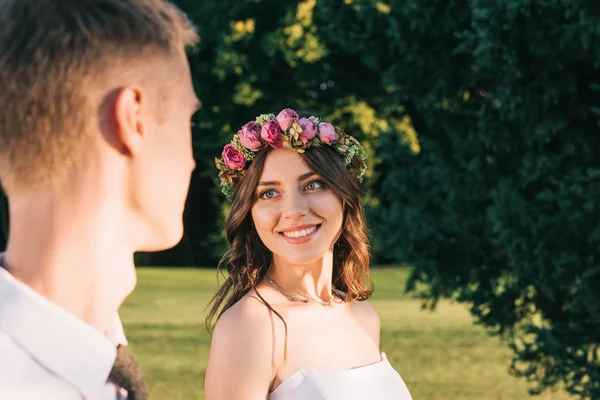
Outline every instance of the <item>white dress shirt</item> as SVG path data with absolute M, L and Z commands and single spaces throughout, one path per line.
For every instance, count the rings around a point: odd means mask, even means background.
M 23 283 L 15 279 L 8 271 L 0 267 L 0 399 L 5 400 L 83 400 L 119 400 L 126 399 L 126 393 L 107 381 L 116 357 L 116 345 L 127 343 L 119 317 L 116 313 L 114 323 L 108 337 L 62 308 L 48 300 Z M 0 266 L 4 256 L 0 253 Z

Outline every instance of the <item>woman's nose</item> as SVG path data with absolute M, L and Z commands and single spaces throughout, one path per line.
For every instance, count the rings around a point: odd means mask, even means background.
M 296 191 L 290 192 L 284 197 L 284 207 L 282 213 L 282 217 L 290 219 L 305 216 L 308 211 L 308 205 L 305 197 L 302 192 Z

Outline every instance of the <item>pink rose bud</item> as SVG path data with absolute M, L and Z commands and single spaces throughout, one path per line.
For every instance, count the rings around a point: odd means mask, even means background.
M 335 127 L 329 123 L 323 122 L 318 125 L 318 132 L 319 138 L 322 143 L 329 144 L 333 143 L 338 138 L 335 131 Z
M 271 147 L 276 148 L 283 148 L 283 143 L 281 137 L 282 132 L 280 126 L 277 122 L 273 120 L 269 120 L 262 125 L 261 136 Z
M 303 131 L 300 134 L 300 139 L 304 144 L 306 146 L 308 142 L 314 138 L 317 134 L 317 127 L 316 123 L 312 120 L 307 118 L 303 118 L 298 121 L 298 123 Z
M 232 144 L 228 144 L 223 148 L 222 156 L 227 167 L 234 170 L 241 170 L 245 167 L 246 161 L 243 154 L 234 148 Z
M 263 148 L 264 148 L 264 144 L 260 142 L 261 132 L 261 128 L 256 122 L 252 121 L 244 125 L 238 132 L 240 139 L 241 144 L 248 149 L 255 152 Z
M 279 125 L 284 132 L 288 130 L 293 121 L 297 121 L 298 119 L 298 114 L 293 110 L 289 108 L 287 108 L 283 110 L 277 115 L 276 120 Z

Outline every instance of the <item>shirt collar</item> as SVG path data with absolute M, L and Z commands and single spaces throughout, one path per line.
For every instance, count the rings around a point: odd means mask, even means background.
M 104 336 L 96 329 L 42 296 L 26 285 L 16 279 L 4 268 L 0 268 L 0 329 L 9 335 L 15 342 L 29 353 L 46 368 L 71 385 L 87 398 L 94 399 L 105 385 L 116 358 L 116 344 L 127 343 L 119 317 L 116 313 L 113 325 L 109 331 L 109 337 Z M 3 263 L 3 254 L 0 254 L 0 267 Z

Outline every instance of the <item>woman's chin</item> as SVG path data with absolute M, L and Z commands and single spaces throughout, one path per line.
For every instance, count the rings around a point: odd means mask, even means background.
M 289 252 L 280 254 L 281 258 L 290 264 L 297 265 L 308 265 L 313 264 L 319 262 L 324 258 L 326 251 L 319 252 L 315 251 L 310 253 L 313 253 L 308 255 L 306 251 L 301 254 L 292 254 Z

